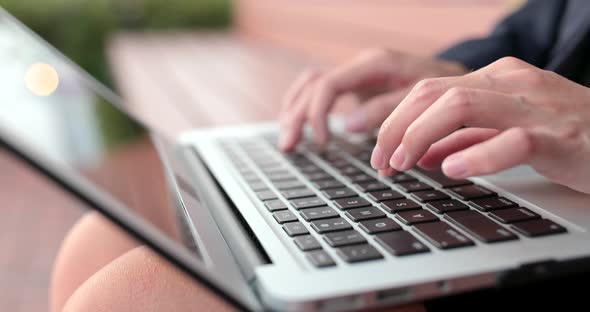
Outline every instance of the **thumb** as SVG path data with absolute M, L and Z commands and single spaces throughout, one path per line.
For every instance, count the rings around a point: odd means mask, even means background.
M 372 98 L 350 113 L 349 114 L 346 119 L 346 129 L 351 132 L 363 132 L 378 128 L 404 98 L 410 90 L 410 88 L 405 88 L 399 90 L 379 95 Z

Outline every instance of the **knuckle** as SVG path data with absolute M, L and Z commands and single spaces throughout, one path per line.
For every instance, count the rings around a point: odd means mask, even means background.
M 519 146 L 524 149 L 524 153 L 528 158 L 535 153 L 535 143 L 534 136 L 531 130 L 519 127 L 509 129 L 515 137 L 517 142 L 519 142 Z
M 424 79 L 417 82 L 413 88 L 410 93 L 413 96 L 418 99 L 427 97 L 434 93 L 440 89 L 444 86 L 443 80 L 439 78 L 427 78 L 429 79 Z
M 505 57 L 502 57 L 495 63 L 504 67 L 513 68 L 520 68 L 524 67 L 528 65 L 527 63 L 515 57 L 509 56 Z
M 526 68 L 528 69 L 523 69 L 522 73 L 524 82 L 531 87 L 536 87 L 540 86 L 544 84 L 546 80 L 546 76 L 544 72 L 540 70 L 533 68 Z
M 446 92 L 445 96 L 446 100 L 442 103 L 445 105 L 455 113 L 462 115 L 466 115 L 470 113 L 473 105 L 472 94 L 471 90 L 465 88 L 459 87 L 453 87 Z
M 585 123 L 581 120 L 578 117 L 569 121 L 563 126 L 562 126 L 558 132 L 558 139 L 561 141 L 576 145 L 585 141 L 587 134 L 585 127 Z

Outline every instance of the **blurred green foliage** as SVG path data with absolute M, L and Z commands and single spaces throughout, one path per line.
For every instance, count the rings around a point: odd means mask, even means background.
M 112 33 L 121 30 L 166 30 L 184 28 L 207 28 L 228 27 L 231 17 L 230 0 L 0 0 L 0 5 L 97 78 L 111 86 L 104 53 L 105 42 Z

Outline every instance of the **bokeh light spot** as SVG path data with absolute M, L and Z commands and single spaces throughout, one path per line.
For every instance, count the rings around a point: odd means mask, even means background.
M 26 73 L 25 78 L 25 83 L 27 88 L 34 94 L 38 96 L 48 96 L 55 92 L 59 84 L 59 77 L 58 73 L 53 66 L 45 63 L 35 63 L 30 66 Z

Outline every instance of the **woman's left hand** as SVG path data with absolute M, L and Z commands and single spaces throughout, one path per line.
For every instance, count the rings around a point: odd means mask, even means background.
M 521 164 L 529 164 L 538 172 L 553 181 L 579 191 L 590 193 L 590 89 L 575 83 L 555 73 L 542 70 L 515 58 L 507 57 L 479 70 L 463 76 L 421 80 L 382 124 L 371 161 L 372 166 L 384 173 L 391 172 L 390 167 L 400 171 L 408 170 L 417 164 L 425 168 L 431 168 L 442 164 L 443 171 L 448 177 L 459 178 L 494 173 Z

